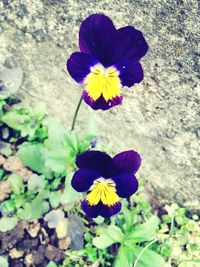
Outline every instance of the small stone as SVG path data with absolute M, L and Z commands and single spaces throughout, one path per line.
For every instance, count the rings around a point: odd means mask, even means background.
M 46 249 L 45 254 L 46 258 L 50 259 L 48 260 L 53 260 L 56 256 L 57 252 L 58 254 L 59 249 L 54 246 L 50 245 L 48 245 Z
M 58 247 L 62 250 L 67 250 L 71 244 L 71 238 L 67 237 L 68 238 L 65 238 L 58 240 Z
M 24 255 L 24 251 L 20 250 L 18 250 L 15 248 L 14 248 L 10 250 L 9 255 L 12 259 L 19 258 L 20 258 Z
M 38 245 L 38 239 L 36 238 L 34 239 L 25 239 L 23 242 L 21 247 L 26 251 L 26 252 L 31 250 L 32 249 L 37 247 Z
M 31 266 L 34 262 L 33 254 L 31 253 L 29 254 L 27 254 L 25 258 L 25 262 L 27 266 Z
M 4 158 L 1 154 L 0 156 L 0 165 L 3 165 L 5 163 L 6 159 L 7 158 Z
M 28 229 L 27 227 L 27 231 L 32 238 L 35 238 L 38 234 L 38 233 L 40 230 L 40 223 L 36 221 L 35 223 L 29 224 Z
M 17 156 L 10 156 L 6 161 L 3 166 L 5 170 L 15 173 L 15 172 L 20 170 L 25 167 L 23 166 L 21 161 L 20 160 Z
M 7 180 L 3 181 L 1 181 L 0 184 L 0 201 L 2 201 L 8 197 L 11 191 L 11 186 L 9 181 Z
M 35 250 L 31 253 L 33 253 L 33 260 L 35 265 L 38 265 L 43 264 L 43 263 L 45 259 L 45 253 L 46 247 L 41 245 L 40 245 L 38 249 L 39 250 Z

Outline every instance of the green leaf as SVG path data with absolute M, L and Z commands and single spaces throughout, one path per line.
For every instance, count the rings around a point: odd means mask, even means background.
M 133 256 L 132 249 L 129 248 L 125 246 L 121 245 L 118 251 L 118 253 L 115 259 L 114 266 L 115 267 L 132 267 L 133 265 Z M 150 266 L 153 267 L 155 266 Z
M 119 243 L 123 242 L 124 236 L 124 235 L 119 227 L 114 225 L 109 225 L 106 230 L 106 232 L 110 238 L 112 238 L 115 242 L 119 242 Z
M 54 261 L 50 261 L 46 267 L 58 267 L 58 266 Z
M 129 246 L 135 243 L 147 241 L 150 241 L 155 238 L 157 227 L 158 229 L 159 220 L 157 216 L 152 216 L 146 223 L 135 226 L 128 234 L 126 238 L 125 244 L 128 244 Z
M 132 219 L 132 215 L 130 210 L 126 207 L 123 206 L 122 212 L 124 216 L 125 225 L 123 226 L 124 232 L 126 232 L 131 228 L 133 223 Z
M 11 155 L 12 153 L 11 144 L 4 142 L 0 141 L 0 154 L 1 154 L 7 157 Z
M 24 192 L 24 186 L 22 178 L 20 176 L 13 174 L 9 176 L 9 179 L 11 186 L 12 191 L 16 194 L 19 194 Z
M 72 186 L 71 185 L 71 179 L 73 175 L 72 173 L 69 173 L 66 178 L 65 181 L 65 188 L 62 195 L 61 199 L 61 203 L 63 204 L 67 204 L 72 203 L 77 200 L 78 197 L 80 197 L 80 193 L 74 190 Z
M 62 193 L 59 191 L 53 191 L 55 192 L 50 192 L 49 196 L 49 200 L 50 204 L 53 208 L 57 208 L 61 201 L 62 197 Z
M 17 210 L 17 217 L 22 220 L 31 220 L 32 214 L 32 209 L 30 203 L 25 203 L 24 207 Z
M 18 154 L 20 158 L 24 165 L 41 174 L 44 174 L 47 178 L 52 177 L 52 173 L 49 169 L 45 164 L 45 149 L 43 144 L 35 143 L 25 143 L 19 147 Z
M 51 146 L 60 146 L 64 144 L 65 142 L 65 133 L 66 131 L 62 124 L 55 119 L 51 119 L 49 120 L 48 129 L 48 144 Z
M 0 267 L 9 267 L 8 261 L 6 257 L 0 256 Z M 52 265 L 52 267 L 53 267 L 53 266 Z
M 149 249 L 146 249 L 139 259 L 138 263 L 137 263 L 136 267 L 150 267 L 148 266 L 157 267 L 165 267 L 166 265 L 166 264 L 163 258 L 157 253 L 156 252 Z M 134 246 L 135 247 L 131 250 L 134 256 L 135 261 L 143 249 L 142 247 Z
M 47 211 L 48 213 L 49 207 L 49 205 L 47 201 L 44 200 L 48 197 L 48 193 L 45 191 L 43 191 L 39 193 L 34 200 L 30 203 L 31 205 L 32 214 L 31 219 L 38 219 L 42 217 Z
M 9 213 L 14 211 L 15 207 L 15 201 L 11 199 L 7 200 L 6 200 L 1 203 L 0 210 L 3 214 L 9 214 Z
M 11 230 L 16 226 L 18 221 L 16 217 L 5 217 L 7 216 L 3 217 L 0 220 L 0 231 L 2 232 L 6 232 Z
M 100 249 L 103 249 L 108 247 L 117 242 L 111 238 L 111 237 L 106 234 L 103 234 L 98 237 L 93 238 L 93 245 Z
M 35 174 L 33 174 L 33 175 L 29 177 L 28 184 L 28 190 L 40 192 L 44 189 L 46 183 L 45 178 L 45 176 L 41 175 L 39 176 Z
M 51 149 L 53 150 L 46 151 L 45 156 L 46 162 L 46 166 L 54 172 L 57 173 L 62 174 L 62 176 L 66 175 L 67 171 L 67 165 L 70 164 L 70 165 L 74 163 L 75 161 L 75 156 L 71 153 L 70 149 L 68 149 L 60 147 L 55 147 Z
M 4 173 L 4 169 L 0 168 L 0 181 L 3 177 Z

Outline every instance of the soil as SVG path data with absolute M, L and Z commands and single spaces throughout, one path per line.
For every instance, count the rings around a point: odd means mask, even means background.
M 29 232 L 30 226 L 35 223 L 29 223 L 21 221 L 14 229 L 5 233 L 0 232 L 0 255 L 8 257 L 9 265 L 11 267 L 22 267 L 37 266 L 42 267 L 47 266 L 48 262 L 52 260 L 57 263 L 61 263 L 66 256 L 63 251 L 63 250 L 59 248 L 59 244 L 58 240 L 54 231 L 49 231 L 48 227 L 42 221 L 40 229 L 37 234 L 35 238 L 31 237 Z M 65 245 L 64 249 L 68 248 Z M 47 232 L 48 234 L 43 235 Z

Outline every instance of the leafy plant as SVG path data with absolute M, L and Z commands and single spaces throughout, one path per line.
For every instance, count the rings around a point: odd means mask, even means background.
M 128 267 L 133 265 L 134 262 L 137 258 L 141 252 L 146 243 L 150 241 L 155 240 L 158 226 L 159 224 L 159 219 L 155 216 L 153 216 L 143 224 L 135 225 L 133 226 L 131 222 L 128 226 L 128 223 L 123 233 L 119 226 L 114 225 L 110 225 L 104 228 L 100 228 L 101 234 L 93 239 L 93 243 L 96 247 L 101 249 L 106 248 L 110 246 L 115 243 L 119 243 L 120 245 L 119 251 L 116 257 L 114 265 L 115 267 L 122 266 Z M 155 252 L 148 249 L 141 256 L 138 262 L 137 266 L 143 267 L 150 266 L 164 266 L 164 259 L 159 255 Z M 126 217 L 124 217 L 125 221 L 126 221 L 127 216 L 130 223 L 131 212 L 128 215 L 128 209 L 124 208 L 126 209 Z

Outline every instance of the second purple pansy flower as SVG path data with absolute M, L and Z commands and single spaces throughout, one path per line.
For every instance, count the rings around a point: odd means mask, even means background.
M 137 83 L 141 82 L 143 78 L 143 70 L 139 61 L 146 53 L 148 49 L 148 46 L 141 32 L 133 27 L 132 26 L 128 26 L 118 29 L 116 29 L 110 18 L 102 14 L 93 14 L 83 21 L 80 28 L 79 37 L 79 42 L 80 52 L 73 53 L 67 62 L 67 68 L 69 73 L 76 82 L 85 84 L 85 88 L 83 94 L 83 98 L 87 104 L 91 106 L 95 110 L 99 109 L 106 110 L 116 105 L 121 104 L 122 98 L 121 88 L 124 86 L 130 87 Z
M 112 158 L 105 153 L 98 151 L 89 151 L 82 154 L 77 157 L 76 164 L 79 168 L 75 173 L 72 179 L 72 187 L 79 192 L 88 192 L 87 196 L 82 202 L 82 208 L 88 217 L 96 217 L 100 215 L 104 217 L 109 217 L 118 213 L 121 209 L 121 205 L 120 198 L 128 198 L 138 190 L 138 182 L 135 176 L 135 174 L 138 170 L 141 164 L 141 157 L 137 152 L 130 150 L 121 153 Z

